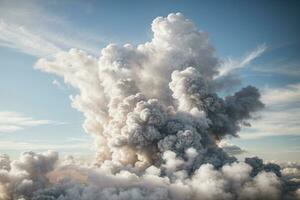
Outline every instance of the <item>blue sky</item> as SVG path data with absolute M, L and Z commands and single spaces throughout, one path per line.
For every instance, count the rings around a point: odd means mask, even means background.
M 159 16 L 165 16 L 172 12 L 180 12 L 193 21 L 198 28 L 207 32 L 218 56 L 226 60 L 230 59 L 237 62 L 246 58 L 260 46 L 266 46 L 266 50 L 248 64 L 237 70 L 242 80 L 241 86 L 250 84 L 259 87 L 263 93 L 263 99 L 269 103 L 263 112 L 262 117 L 253 122 L 253 127 L 243 130 L 239 139 L 228 141 L 239 146 L 248 152 L 243 155 L 257 155 L 269 160 L 289 161 L 300 161 L 300 124 L 298 120 L 300 116 L 300 23 L 299 2 L 294 1 L 211 1 L 102 1 L 19 1 L 0 0 L 0 87 L 1 97 L 0 106 L 0 117 L 4 122 L 0 122 L 0 152 L 16 155 L 23 151 L 32 149 L 38 151 L 49 149 L 55 149 L 64 153 L 81 154 L 92 154 L 92 141 L 82 128 L 83 115 L 71 107 L 69 95 L 76 94 L 75 90 L 63 84 L 63 80 L 56 76 L 43 73 L 32 68 L 39 57 L 46 57 L 59 50 L 67 50 L 73 47 L 83 49 L 96 56 L 100 54 L 100 49 L 112 42 L 120 44 L 131 43 L 136 45 L 150 40 L 152 36 L 150 25 L 153 19 Z

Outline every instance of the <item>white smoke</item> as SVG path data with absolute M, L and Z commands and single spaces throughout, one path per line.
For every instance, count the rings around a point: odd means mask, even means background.
M 135 47 L 129 44 L 122 46 L 111 44 L 102 50 L 99 58 L 95 58 L 80 50 L 74 49 L 56 54 L 52 59 L 40 59 L 36 64 L 37 69 L 64 77 L 64 82 L 78 89 L 79 94 L 71 97 L 73 107 L 82 112 L 86 119 L 83 126 L 86 132 L 95 138 L 97 149 L 96 165 L 84 166 L 71 162 L 64 162 L 52 170 L 57 156 L 52 153 L 44 154 L 25 153 L 18 161 L 10 162 L 6 156 L 1 157 L 0 188 L 3 192 L 2 199 L 31 199 L 36 200 L 55 199 L 59 200 L 134 199 L 188 200 L 205 199 L 282 199 L 289 193 L 289 197 L 294 197 L 290 190 L 283 191 L 280 168 L 277 164 L 265 164 L 259 158 L 249 158 L 242 162 L 238 162 L 218 147 L 217 143 L 227 135 L 236 136 L 242 125 L 247 125 L 252 113 L 263 108 L 258 90 L 250 85 L 223 99 L 216 94 L 219 60 L 215 55 L 206 33 L 200 31 L 180 13 L 157 18 L 152 22 L 153 40 Z M 15 174 L 20 175 L 22 178 L 14 178 Z

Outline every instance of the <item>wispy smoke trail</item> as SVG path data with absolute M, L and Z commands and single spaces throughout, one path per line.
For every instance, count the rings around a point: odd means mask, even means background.
M 46 72 L 53 73 L 63 77 L 66 83 L 78 89 L 79 94 L 71 98 L 73 106 L 85 115 L 84 129 L 96 139 L 97 155 L 94 166 L 84 166 L 74 163 L 62 164 L 54 170 L 52 170 L 57 157 L 54 153 L 40 154 L 26 153 L 17 161 L 10 162 L 6 156 L 1 158 L 0 188 L 3 192 L 2 199 L 32 199 L 37 200 L 52 199 L 65 200 L 82 199 L 86 200 L 107 199 L 152 199 L 173 199 L 177 200 L 216 199 L 266 199 L 297 198 L 289 189 L 283 189 L 284 184 L 281 178 L 280 167 L 275 164 L 264 164 L 259 158 L 249 158 L 242 162 L 238 162 L 218 147 L 217 143 L 226 136 L 236 136 L 242 125 L 247 125 L 252 113 L 264 107 L 260 100 L 260 92 L 254 87 L 248 86 L 225 98 L 218 97 L 216 90 L 219 60 L 214 53 L 214 49 L 209 42 L 207 34 L 199 30 L 180 13 L 157 18 L 152 22 L 153 40 L 135 47 L 129 44 L 122 46 L 111 44 L 102 50 L 99 59 L 90 56 L 84 52 L 76 49 L 56 54 L 53 59 L 40 59 L 36 64 L 36 68 Z M 67 175 L 72 177 L 68 179 L 61 179 Z

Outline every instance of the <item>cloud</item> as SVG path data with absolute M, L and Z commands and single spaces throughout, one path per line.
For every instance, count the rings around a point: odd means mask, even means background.
M 242 154 L 246 152 L 245 150 L 240 148 L 239 146 L 232 144 L 226 140 L 223 140 L 217 145 L 221 148 L 227 153 L 230 155 L 238 155 Z
M 50 124 L 62 124 L 57 122 L 56 122 L 49 120 L 37 120 L 30 117 L 25 116 L 22 114 L 17 112 L 7 111 L 0 111 L 0 133 L 8 133 L 13 132 L 27 128 Z
M 269 62 L 262 65 L 257 65 L 252 67 L 251 69 L 254 71 L 266 74 L 279 75 L 284 75 L 290 77 L 299 77 L 300 75 L 300 60 L 297 58 L 282 58 L 274 61 Z
M 27 152 L 22 154 L 21 159 L 10 163 L 9 158 L 5 157 L 1 158 L 5 160 L 4 167 L 9 169 L 5 170 L 2 165 L 0 168 L 0 198 L 6 200 L 15 199 L 15 196 L 18 196 L 17 200 L 28 195 L 33 191 L 37 189 L 42 188 L 49 183 L 48 179 L 46 177 L 47 172 L 52 171 L 55 163 L 58 159 L 58 154 L 55 152 L 50 151 L 40 154 L 35 154 L 31 152 Z M 15 194 L 11 195 L 10 191 L 15 189 Z M 9 164 L 7 167 L 7 162 Z
M 0 46 L 2 46 L 15 49 L 20 51 L 24 53 L 36 56 L 46 56 L 61 51 L 59 47 L 52 43 L 39 36 L 28 30 L 25 27 L 9 24 L 7 24 L 4 20 L 0 21 Z
M 299 179 L 298 181 L 300 182 L 300 163 L 294 162 L 290 162 L 286 163 L 282 163 L 280 164 L 282 168 L 282 170 L 281 171 L 284 176 L 289 178 L 292 179 Z
M 218 77 L 219 76 L 225 76 L 229 74 L 238 69 L 245 67 L 251 63 L 251 61 L 252 61 L 260 56 L 265 52 L 267 48 L 265 44 L 263 44 L 258 46 L 257 47 L 257 48 L 249 53 L 248 53 L 241 58 L 235 59 L 229 57 L 225 59 L 224 58 L 220 64 L 219 71 Z
M 215 81 L 214 88 L 218 91 L 222 91 L 231 92 L 235 89 L 238 84 L 239 86 L 241 82 L 241 78 L 237 72 L 238 72 L 238 70 L 247 66 L 255 59 L 262 55 L 266 50 L 267 48 L 265 44 L 261 44 L 263 45 L 259 45 L 256 49 L 240 58 L 233 58 L 229 57 L 225 59 L 220 59 L 220 61 L 218 65 L 218 72 L 219 73 L 214 76 Z
M 241 136 L 243 138 L 257 138 L 269 136 L 292 135 L 300 135 L 300 121 L 299 123 L 300 115 L 300 107 L 299 109 L 300 101 L 300 84 L 292 84 L 284 87 L 276 88 L 267 88 L 263 91 L 262 96 L 262 100 L 266 106 L 266 110 L 261 113 L 259 119 L 254 121 L 251 128 L 246 128 L 242 131 Z
M 62 82 L 60 82 L 56 79 L 55 78 L 52 82 L 53 85 L 62 90 L 64 90 L 65 89 L 63 85 L 60 83 Z
M 54 15 L 44 8 L 40 2 L 34 1 L 19 2 L 19 1 L 4 1 L 1 2 L 0 15 L 0 46 L 14 49 L 26 54 L 32 55 L 38 57 L 44 57 L 72 47 L 80 48 L 94 54 L 98 54 L 99 50 L 98 46 L 104 42 L 103 38 L 88 31 L 78 31 L 70 21 L 61 16 Z
M 126 170 L 119 166 L 113 163 L 107 163 L 100 167 L 79 165 L 75 162 L 63 162 L 57 163 L 58 159 L 58 155 L 51 151 L 42 153 L 25 152 L 19 158 L 11 162 L 7 156 L 0 157 L 2 160 L 0 167 L 1 171 L 0 184 L 2 190 L 1 197 L 9 197 L 12 191 L 14 197 L 29 199 L 60 199 L 64 200 L 71 199 L 98 199 L 102 200 L 115 199 L 139 199 L 178 200 L 199 199 L 203 198 L 208 199 L 270 199 L 280 199 L 280 180 L 273 173 L 267 172 L 261 172 L 251 179 L 251 166 L 245 163 L 235 163 L 224 165 L 221 169 L 217 170 L 210 164 L 205 164 L 198 168 L 192 177 L 184 177 L 181 171 L 174 171 L 174 177 L 162 176 L 159 167 L 151 166 L 140 172 L 142 175 L 138 176 L 134 171 Z M 235 193 L 231 193 L 231 187 L 235 187 Z M 42 188 L 50 184 L 50 187 Z M 211 191 L 206 188 L 213 188 Z M 68 174 L 68 179 L 64 178 Z
M 9 151 L 13 150 L 24 151 L 40 151 L 40 150 L 44 151 L 49 150 L 49 149 L 58 151 L 59 150 L 65 150 L 72 149 L 77 151 L 82 150 L 87 150 L 91 149 L 92 144 L 91 146 L 90 142 L 84 142 L 80 141 L 74 142 L 67 142 L 63 144 L 49 144 L 49 142 L 42 141 L 36 142 L 21 142 L 10 140 L 4 140 L 0 141 L 0 150 L 3 151 Z
M 294 108 L 299 102 L 300 104 L 300 83 L 296 84 L 291 84 L 284 87 L 278 88 L 266 88 L 263 93 L 262 97 L 262 101 L 266 103 L 270 108 L 276 107 L 292 107 Z

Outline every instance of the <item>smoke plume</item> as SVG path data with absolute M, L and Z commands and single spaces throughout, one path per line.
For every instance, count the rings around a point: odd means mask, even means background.
M 217 145 L 226 136 L 236 137 L 243 125 L 248 125 L 253 113 L 263 108 L 258 89 L 252 86 L 248 86 L 226 97 L 220 97 L 217 93 L 222 76 L 219 75 L 220 60 L 216 55 L 206 33 L 197 29 L 192 22 L 179 13 L 156 18 L 152 24 L 153 37 L 151 41 L 135 46 L 128 44 L 121 46 L 112 43 L 103 49 L 98 59 L 78 49 L 72 49 L 68 52 L 62 52 L 55 55 L 50 59 L 39 59 L 35 66 L 37 69 L 63 77 L 66 84 L 78 89 L 78 95 L 71 96 L 72 106 L 85 115 L 84 130 L 94 138 L 97 149 L 94 165 L 85 166 L 71 162 L 57 162 L 58 154 L 50 152 L 44 154 L 26 153 L 22 154 L 19 160 L 12 161 L 6 156 L 0 156 L 0 198 L 5 200 L 18 199 L 46 200 L 50 199 L 65 200 L 106 200 L 147 199 L 151 200 L 246 199 L 296 199 L 300 194 L 296 181 L 294 189 L 287 184 L 290 180 L 284 179 L 277 164 L 265 163 L 259 158 L 248 158 L 243 162 L 238 162 L 236 158 L 229 155 Z

